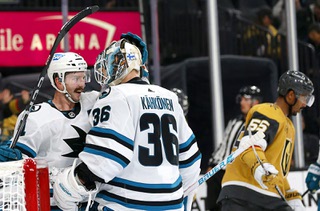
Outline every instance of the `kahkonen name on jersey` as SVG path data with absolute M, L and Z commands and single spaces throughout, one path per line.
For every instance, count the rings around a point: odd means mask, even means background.
M 149 97 L 145 96 L 143 97 L 139 97 L 141 98 L 142 108 L 145 109 L 157 109 L 161 110 L 165 109 L 167 110 L 174 111 L 172 99 L 157 97 Z

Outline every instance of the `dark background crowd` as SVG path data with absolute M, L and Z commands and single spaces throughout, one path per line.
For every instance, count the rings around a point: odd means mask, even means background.
M 276 92 L 278 77 L 288 69 L 288 59 L 285 14 L 285 0 L 217 0 L 218 10 L 219 36 L 224 114 L 225 122 L 239 112 L 238 107 L 235 103 L 234 97 L 242 86 L 250 84 L 260 84 L 264 101 L 272 101 L 276 99 Z M 198 140 L 200 149 L 203 155 L 202 167 L 204 171 L 213 150 L 213 137 L 211 129 L 213 124 L 211 118 L 212 106 L 210 89 L 208 48 L 207 0 L 157 0 L 159 43 L 160 49 L 161 85 L 170 89 L 174 87 L 180 88 L 188 95 L 189 103 L 188 121 Z M 319 137 L 320 112 L 319 103 L 320 20 L 320 0 L 296 0 L 296 15 L 297 25 L 299 70 L 307 74 L 315 84 L 316 101 L 313 107 L 303 113 L 305 124 L 304 132 L 314 137 Z M 149 0 L 87 0 L 83 1 L 69 0 L 68 7 L 70 11 L 79 11 L 87 6 L 98 5 L 102 11 L 140 11 L 143 18 L 143 26 L 150 56 L 148 63 L 151 82 L 154 78 L 152 47 L 152 15 Z M 17 94 L 24 90 L 31 91 L 43 67 L 4 67 L 0 65 L 0 71 L 2 75 L 1 91 L 9 86 L 14 98 L 20 98 L 23 94 Z M 34 0 L 30 1 L 18 0 L 2 0 L 0 11 L 61 11 L 61 1 Z M 45 100 L 50 98 L 50 86 L 44 83 L 39 100 Z

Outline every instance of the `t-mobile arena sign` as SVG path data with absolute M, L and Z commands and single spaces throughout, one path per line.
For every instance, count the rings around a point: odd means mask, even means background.
M 0 67 L 16 67 L 39 66 L 44 66 L 49 55 L 50 51 L 55 39 L 63 24 L 61 12 L 39 12 L 35 11 L 31 12 L 8 12 L 0 11 Z M 68 34 L 69 51 L 78 53 L 85 58 L 89 66 L 93 65 L 98 54 L 114 40 L 120 39 L 121 34 L 131 32 L 141 36 L 141 24 L 139 11 L 127 11 L 123 12 L 113 11 L 99 11 L 81 20 L 71 29 Z M 63 39 L 56 52 L 63 52 L 65 48 Z M 69 12 L 68 19 L 72 18 L 77 12 Z

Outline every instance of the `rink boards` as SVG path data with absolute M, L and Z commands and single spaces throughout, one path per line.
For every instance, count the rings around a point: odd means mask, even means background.
M 289 173 L 288 178 L 288 179 L 292 189 L 293 188 L 297 190 L 302 194 L 307 190 L 305 183 L 305 179 L 307 174 L 307 171 L 293 171 Z M 206 183 L 203 183 L 202 185 L 198 187 L 196 198 L 196 200 L 193 204 L 193 206 L 192 211 L 205 211 L 206 190 Z M 320 198 L 320 191 L 314 194 L 307 193 L 303 198 L 303 200 L 306 206 L 306 211 L 316 211 L 317 209 L 317 199 Z

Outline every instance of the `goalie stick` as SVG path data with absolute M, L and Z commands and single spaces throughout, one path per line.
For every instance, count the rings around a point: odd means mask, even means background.
M 199 186 L 202 184 L 223 168 L 228 164 L 232 163 L 234 159 L 247 149 L 249 146 L 246 148 L 244 148 L 240 147 L 228 156 L 214 167 L 203 176 L 195 183 L 192 185 L 187 189 L 186 190 L 184 194 L 186 196 L 193 191 Z M 261 139 L 265 137 L 265 135 L 263 132 L 259 131 L 258 132 L 254 134 L 250 140 L 252 141 L 256 141 Z
M 40 74 L 37 84 L 32 93 L 31 98 L 29 103 L 26 107 L 22 117 L 17 128 L 17 130 L 10 145 L 10 148 L 14 148 L 21 134 L 24 127 L 29 114 L 34 104 L 39 92 L 44 80 L 47 73 L 48 68 L 53 58 L 53 56 L 60 42 L 71 28 L 77 23 L 87 16 L 99 10 L 99 6 L 96 5 L 94 6 L 87 7 L 78 13 L 76 15 L 63 25 L 58 34 L 50 51 L 50 53 L 45 66 Z

